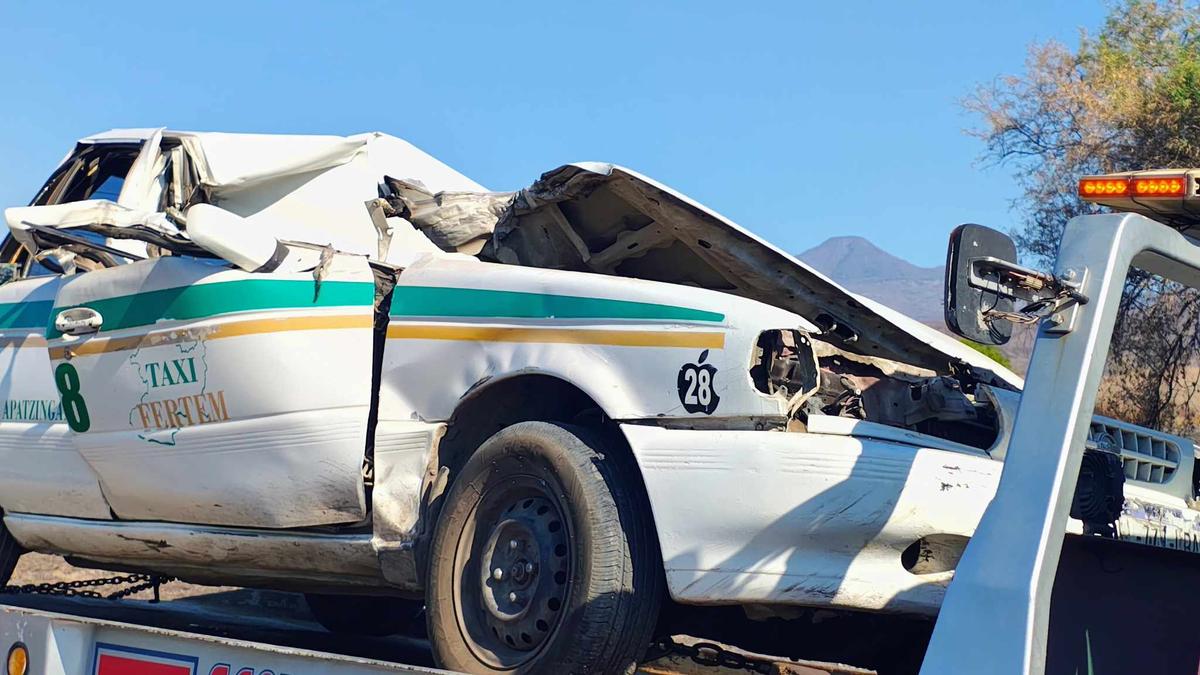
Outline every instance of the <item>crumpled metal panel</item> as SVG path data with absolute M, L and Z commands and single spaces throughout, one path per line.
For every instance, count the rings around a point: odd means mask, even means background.
M 703 287 L 733 293 L 799 314 L 815 322 L 841 348 L 866 355 L 888 358 L 946 373 L 952 364 L 970 364 L 982 380 L 1019 388 L 1021 379 L 994 362 L 927 327 L 855 295 L 807 265 L 713 211 L 675 191 L 633 171 L 612 164 L 586 163 L 567 165 L 544 174 L 532 186 L 518 193 L 511 209 L 500 221 L 483 256 L 510 263 L 608 273 Z M 604 266 L 594 262 L 603 255 Z

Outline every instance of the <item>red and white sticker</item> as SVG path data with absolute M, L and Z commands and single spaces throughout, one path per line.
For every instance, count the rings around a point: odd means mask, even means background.
M 190 656 L 104 643 L 96 643 L 93 675 L 197 675 L 198 658 Z

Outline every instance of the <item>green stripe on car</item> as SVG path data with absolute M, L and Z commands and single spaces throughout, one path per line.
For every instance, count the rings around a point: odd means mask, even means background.
M 53 305 L 53 300 L 10 303 L 0 304 L 0 330 L 23 328 L 39 328 L 45 325 Z
M 146 292 L 95 300 L 78 305 L 54 307 L 52 314 L 75 307 L 88 307 L 100 313 L 103 318 L 102 332 L 106 332 L 149 325 L 162 320 L 189 320 L 239 312 L 345 306 L 372 306 L 374 301 L 374 283 L 368 282 L 323 281 L 317 293 L 313 280 L 294 280 L 250 279 L 194 285 Z M 60 337 L 61 333 L 55 329 L 52 315 L 45 330 L 48 338 Z
M 428 317 L 595 319 L 636 319 L 711 322 L 723 322 L 726 316 L 720 313 L 670 305 L 612 299 L 513 291 L 444 287 L 396 286 L 389 315 L 399 318 Z
M 370 306 L 374 300 L 374 284 L 366 282 L 324 281 L 314 299 L 314 283 L 307 280 L 249 279 L 172 288 L 95 300 L 84 304 L 49 308 L 50 303 L 15 303 L 10 306 L 0 305 L 0 329 L 6 325 L 3 310 L 8 307 L 15 321 L 34 316 L 31 325 L 47 321 L 46 336 L 51 339 L 62 336 L 53 326 L 53 316 L 60 311 L 76 307 L 90 307 L 103 316 L 102 332 L 145 326 L 163 320 L 190 320 L 238 312 L 344 306 Z M 679 306 L 622 300 L 526 292 L 463 288 L 397 286 L 394 293 L 390 315 L 398 317 L 538 318 L 685 321 L 719 323 L 725 320 L 725 314 Z

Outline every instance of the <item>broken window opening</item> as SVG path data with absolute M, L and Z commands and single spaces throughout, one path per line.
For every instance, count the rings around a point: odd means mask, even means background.
M 106 144 L 89 148 L 80 152 L 49 180 L 33 201 L 33 205 L 61 204 L 96 199 L 117 200 L 127 175 L 140 150 L 140 145 L 124 144 L 114 145 Z

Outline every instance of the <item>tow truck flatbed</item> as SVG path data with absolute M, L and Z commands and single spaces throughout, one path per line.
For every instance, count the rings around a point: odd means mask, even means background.
M 384 673 L 446 673 L 432 667 L 428 644 L 413 638 L 349 638 L 328 633 L 305 619 L 284 614 L 259 616 L 222 611 L 194 598 L 157 603 L 33 595 L 6 597 L 0 611 L 0 645 L 7 651 L 20 642 L 28 649 L 30 674 L 51 675 L 286 675 L 310 674 L 350 675 Z
M 266 610 L 254 611 L 227 606 L 214 596 L 196 596 L 159 602 L 34 595 L 5 595 L 0 606 L 0 648 L 6 652 L 21 644 L 28 650 L 29 665 L 22 675 L 356 675 L 393 674 L 454 675 L 434 667 L 429 644 L 423 639 L 402 636 L 374 637 L 337 635 L 324 630 L 300 613 L 291 611 L 287 602 L 265 602 Z M 684 637 L 682 651 L 658 655 L 637 670 L 648 675 L 726 675 L 749 670 L 787 675 L 870 675 L 875 672 L 840 664 L 781 659 Z M 252 591 L 236 591 L 268 594 L 282 598 L 288 594 Z

